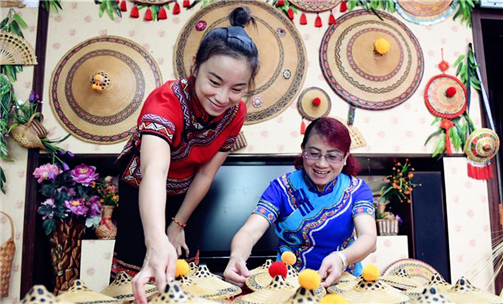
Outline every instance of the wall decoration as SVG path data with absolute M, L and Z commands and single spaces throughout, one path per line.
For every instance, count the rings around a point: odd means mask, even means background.
M 37 65 L 37 59 L 33 47 L 22 37 L 14 34 L 0 30 L 0 65 Z
M 161 73 L 154 59 L 144 48 L 132 41 L 121 37 L 113 36 L 100 36 L 85 41 L 77 45 L 65 54 L 56 67 L 52 75 L 50 86 L 50 95 L 51 106 L 56 117 L 65 129 L 80 140 L 101 144 L 110 144 L 122 141 L 128 138 L 131 130 L 136 126 L 136 120 L 146 97 L 151 91 L 162 84 Z
M 346 4 L 346 2 L 339 0 L 306 1 L 301 0 L 290 0 L 289 2 L 294 6 L 303 12 L 302 13 L 300 19 L 300 25 L 307 25 L 307 19 L 305 13 L 316 13 L 317 15 L 314 25 L 316 27 L 322 27 L 323 23 L 321 18 L 318 14 L 326 11 L 330 11 L 329 19 L 327 20 L 327 24 L 331 25 L 335 23 L 335 18 L 332 13 L 333 9 L 340 4 L 342 6 Z M 276 4 L 278 5 L 279 0 Z
M 8 220 L 10 224 L 11 234 L 10 238 L 6 241 L 0 246 L 0 299 L 9 296 L 10 276 L 11 278 L 12 263 L 15 254 L 16 248 L 14 241 L 14 224 L 12 219 L 6 212 L 0 211 Z
M 22 38 L 24 37 L 21 28 L 29 27 L 19 14 L 17 14 L 15 10 L 11 8 L 8 13 L 6 18 L 0 22 L 0 30 L 18 36 Z M 5 64 L 1 63 L 0 66 L 0 73 L 6 75 L 10 81 L 15 82 L 17 79 L 17 73 L 23 71 L 22 65 L 18 64 L 13 65 L 11 64 Z M 2 57 L 7 55 L 3 54 L 0 54 Z M 2 45 L 1 49 L 3 50 L 4 46 Z M 30 45 L 27 42 L 26 45 Z M 11 50 L 13 52 L 15 51 Z
M 302 91 L 298 98 L 297 107 L 302 117 L 301 128 L 300 134 L 304 134 L 306 126 L 304 119 L 312 121 L 318 118 L 326 116 L 330 113 L 331 109 L 331 102 L 330 98 L 327 93 L 323 90 L 319 88 L 315 87 L 311 87 Z
M 27 5 L 23 3 L 25 1 L 21 0 L 2 0 L 4 1 L 0 1 L 0 7 L 14 7 L 23 8 Z
M 371 13 L 364 10 L 356 10 L 343 15 L 325 33 L 320 48 L 320 62 L 324 77 L 336 94 L 351 105 L 353 110 L 357 107 L 370 110 L 386 110 L 399 105 L 411 97 L 418 88 L 424 72 L 424 57 L 418 41 L 412 32 L 401 22 L 394 17 L 381 11 L 379 15 L 383 20 Z M 349 115 L 348 124 L 353 124 L 355 116 Z
M 131 8 L 129 16 L 132 18 L 140 18 L 140 11 L 145 8 L 146 8 L 143 20 L 148 21 L 155 21 L 164 20 L 168 19 L 167 10 L 171 9 L 169 4 L 174 3 L 173 6 L 172 14 L 175 15 L 179 14 L 181 11 L 178 1 L 174 0 L 131 0 L 129 5 L 126 0 L 117 1 L 111 0 L 107 0 L 115 3 L 114 8 L 118 13 L 123 12 L 128 12 L 128 6 Z M 187 8 L 193 7 L 189 0 L 183 0 L 183 7 L 189 9 Z M 193 4 L 197 3 L 194 0 Z
M 302 88 L 307 70 L 306 50 L 301 36 L 293 24 L 272 6 L 259 1 L 220 1 L 208 5 L 193 15 L 185 25 L 178 37 L 174 52 L 174 64 L 176 77 L 184 77 L 189 74 L 193 56 L 196 54 L 198 45 L 205 34 L 212 29 L 218 27 L 224 27 L 230 25 L 227 16 L 233 8 L 244 5 L 248 6 L 257 22 L 256 30 L 253 26 L 244 28 L 248 34 L 255 42 L 259 51 L 260 69 L 255 79 L 255 87 L 253 91 L 247 93 L 246 98 L 251 99 L 245 124 L 253 124 L 268 120 L 278 115 L 288 107 Z M 205 27 L 200 26 L 204 21 Z
M 453 13 L 457 6 L 459 0 L 439 0 L 431 1 L 409 0 L 395 0 L 397 4 L 396 9 L 405 20 L 421 25 L 432 25 L 443 21 L 449 17 Z

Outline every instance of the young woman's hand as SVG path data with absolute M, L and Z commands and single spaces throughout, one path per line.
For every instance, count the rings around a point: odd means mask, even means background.
M 321 266 L 318 272 L 321 278 L 326 280 L 321 285 L 326 288 L 338 282 L 339 282 L 340 278 L 342 274 L 343 270 L 342 271 L 343 266 L 341 258 L 335 254 L 330 254 L 324 258 L 322 262 Z
M 187 245 L 185 241 L 185 238 L 184 229 L 172 221 L 168 227 L 167 232 L 167 233 L 169 240 L 174 247 L 179 258 L 182 254 L 182 247 L 185 251 L 186 257 L 188 258 L 190 253 Z
M 251 273 L 246 266 L 246 261 L 241 258 L 233 258 L 231 257 L 227 266 L 223 274 L 226 280 L 227 281 L 232 283 L 242 288 L 244 284 L 247 277 L 251 276 Z
M 154 276 L 156 285 L 159 291 L 164 289 L 167 282 L 174 280 L 176 268 L 177 254 L 175 249 L 169 241 L 167 236 L 164 236 L 156 242 L 152 242 L 150 246 L 147 246 L 146 256 L 141 270 L 133 279 L 133 294 L 135 299 L 138 304 L 142 304 L 147 303 L 144 286 L 153 276 Z

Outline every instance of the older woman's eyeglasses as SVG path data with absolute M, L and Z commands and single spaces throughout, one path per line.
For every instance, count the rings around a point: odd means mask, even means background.
M 303 151 L 302 155 L 305 159 L 310 160 L 318 160 L 323 156 L 328 163 L 340 163 L 344 158 L 344 156 L 339 154 L 327 154 L 323 155 L 322 153 L 315 151 L 308 151 Z

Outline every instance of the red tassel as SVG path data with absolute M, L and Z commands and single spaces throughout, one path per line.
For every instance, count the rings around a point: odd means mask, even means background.
M 173 15 L 176 15 L 180 13 L 181 12 L 180 7 L 178 3 L 179 2 L 175 2 L 175 4 L 173 8 Z
M 341 1 L 340 8 L 340 12 L 342 13 L 346 11 L 347 11 L 348 8 L 347 5 L 346 1 Z
M 322 21 L 320 16 L 318 14 L 315 20 L 315 27 L 319 28 L 322 27 Z
M 132 18 L 139 18 L 139 11 L 137 6 L 134 6 L 131 11 L 130 16 Z
M 165 6 L 161 6 L 161 7 L 158 13 L 158 19 L 161 20 L 166 20 L 167 18 L 167 13 L 164 7 Z
M 127 5 L 126 0 L 122 0 L 122 1 L 120 5 L 120 10 L 123 12 L 127 12 Z
M 302 25 L 306 25 L 307 23 L 307 18 L 305 14 L 306 13 L 302 13 L 301 17 L 300 18 L 300 24 Z
M 153 20 L 152 16 L 152 12 L 150 7 L 148 7 L 144 17 L 144 20 L 148 21 L 152 21 Z
M 294 13 L 292 8 L 289 8 L 287 12 L 289 18 L 292 20 L 294 19 Z
M 303 119 L 302 120 L 300 128 L 300 134 L 305 134 L 306 129 L 306 125 Z
M 276 4 L 277 7 L 281 7 L 285 5 L 285 4 L 284 0 L 278 0 Z
M 446 136 L 446 151 L 447 155 L 451 155 L 452 153 L 451 143 L 450 138 L 449 131 L 455 124 L 451 121 L 447 119 L 443 119 L 441 122 L 440 127 L 445 130 Z
M 184 0 L 183 3 L 183 7 L 185 8 L 190 7 L 190 0 Z
M 475 179 L 480 180 L 485 180 L 493 178 L 493 173 L 492 166 L 489 160 L 489 163 L 476 163 L 469 159 L 467 164 L 468 168 L 468 176 Z
M 336 22 L 336 20 L 333 14 L 331 13 L 329 17 L 329 19 L 328 24 L 331 25 L 335 24 Z

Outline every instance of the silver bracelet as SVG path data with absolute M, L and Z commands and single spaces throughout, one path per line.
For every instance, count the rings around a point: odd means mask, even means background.
M 345 255 L 340 251 L 334 251 L 331 253 L 338 255 L 340 258 L 342 262 L 343 267 L 342 271 L 345 271 L 348 265 L 347 263 L 347 259 Z

